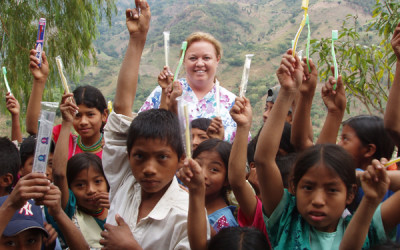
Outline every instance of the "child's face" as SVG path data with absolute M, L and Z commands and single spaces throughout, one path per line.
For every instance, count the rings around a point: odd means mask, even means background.
M 161 195 L 160 198 L 168 188 L 178 168 L 179 159 L 177 154 L 167 142 L 159 139 L 153 139 L 139 138 L 134 143 L 129 153 L 129 160 L 132 172 L 136 180 L 140 183 L 142 190 L 142 195 L 151 197 Z
M 227 172 L 226 171 L 226 167 L 220 156 L 217 152 L 213 151 L 204 151 L 198 155 L 195 159 L 199 164 L 202 168 L 205 179 L 206 191 L 206 198 L 216 195 L 220 195 L 220 193 L 223 187 L 228 185 L 228 181 L 226 179 Z
M 53 178 L 52 174 L 53 168 L 52 170 L 53 162 L 53 153 L 49 153 L 48 161 L 47 164 L 46 173 L 47 179 L 51 182 L 53 182 Z
M 348 194 L 345 184 L 337 174 L 332 170 L 324 166 L 318 165 L 309 169 L 300 180 L 296 188 L 296 194 L 297 208 L 299 212 L 306 221 L 320 231 L 327 232 L 332 232 L 336 231 L 337 224 L 346 206 L 352 202 L 354 196 Z
M 33 164 L 34 160 L 34 156 L 33 155 L 29 157 L 28 158 L 25 162 L 23 166 L 20 168 L 20 172 L 19 172 L 21 176 L 22 177 L 32 172 Z
M 74 194 L 76 198 L 78 206 L 79 206 L 91 211 L 95 211 L 99 209 L 95 195 L 102 192 L 107 192 L 107 185 L 105 177 L 100 172 L 96 171 L 93 167 L 89 167 L 89 168 L 80 172 L 71 183 L 70 186 L 71 190 Z
M 210 138 L 208 136 L 206 132 L 206 131 L 197 128 L 193 128 L 191 129 L 192 137 L 193 150 L 195 150 L 200 143 Z
M 0 248 L 1 250 L 12 249 L 16 249 L 20 250 L 24 249 L 35 250 L 40 250 L 42 245 L 42 240 L 43 234 L 39 231 L 36 229 L 31 229 L 18 233 L 17 235 L 9 237 L 2 235 L 0 239 Z
M 358 137 L 354 129 L 347 125 L 346 125 L 344 126 L 343 126 L 340 140 L 338 144 L 346 150 L 352 156 L 355 161 L 355 162 L 359 162 L 362 160 L 363 156 L 367 151 Z
M 100 132 L 102 124 L 106 122 L 107 117 L 106 113 L 101 113 L 98 109 L 94 108 L 90 108 L 83 104 L 78 105 L 79 109 L 73 121 L 74 128 L 80 136 L 84 139 L 96 137 Z

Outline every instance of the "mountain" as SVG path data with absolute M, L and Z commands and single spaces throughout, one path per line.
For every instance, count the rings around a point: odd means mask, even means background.
M 222 85 L 237 94 L 246 54 L 255 54 L 252 61 L 248 86 L 246 95 L 252 103 L 254 122 L 252 133 L 255 134 L 262 123 L 262 113 L 268 88 L 277 84 L 275 72 L 279 65 L 281 55 L 290 47 L 303 16 L 300 0 L 148 0 L 152 14 L 151 25 L 141 63 L 138 89 L 134 107 L 135 112 L 142 105 L 145 99 L 157 85 L 157 77 L 164 64 L 164 54 L 163 31 L 167 30 L 171 31 L 170 66 L 174 71 L 178 64 L 181 42 L 191 33 L 195 31 L 202 31 L 209 32 L 222 42 L 223 49 L 223 56 L 221 60 L 217 75 Z M 125 24 L 125 9 L 134 7 L 134 0 L 121 0 L 117 2 L 118 12 L 117 16 L 113 17 L 111 28 L 105 21 L 100 24 L 98 38 L 95 43 L 98 61 L 96 65 L 89 67 L 81 80 L 81 84 L 91 84 L 101 89 L 107 99 L 111 100 L 115 94 L 116 84 L 119 70 L 129 39 Z M 332 29 L 340 29 L 342 23 L 349 14 L 358 15 L 357 21 L 362 25 L 370 18 L 375 0 L 358 1 L 354 0 L 349 1 L 310 0 L 309 7 L 309 14 L 312 39 L 319 39 L 323 37 L 330 37 Z M 322 102 L 318 93 L 314 101 L 313 114 L 313 124 L 317 129 L 321 127 L 325 114 Z M 307 29 L 305 27 L 300 38 L 297 50 L 305 49 Z M 181 72 L 180 76 L 185 74 Z

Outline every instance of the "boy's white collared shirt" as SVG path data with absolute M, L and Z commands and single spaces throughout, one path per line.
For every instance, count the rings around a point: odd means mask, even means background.
M 112 112 L 109 117 L 106 125 L 104 129 L 105 146 L 103 150 L 103 166 L 106 177 L 110 185 L 110 201 L 111 205 L 107 219 L 107 223 L 116 225 L 115 219 L 115 215 L 119 214 L 129 226 L 136 240 L 143 249 L 190 249 L 187 232 L 188 202 L 189 204 L 188 193 L 180 188 L 175 176 L 166 192 L 151 212 L 137 223 L 138 210 L 141 202 L 141 186 L 135 179 L 132 174 L 129 163 L 126 144 L 128 129 L 133 119 L 129 117 Z

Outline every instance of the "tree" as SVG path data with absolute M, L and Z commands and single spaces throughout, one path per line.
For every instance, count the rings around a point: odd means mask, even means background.
M 358 18 L 356 15 L 350 15 L 343 22 L 339 35 L 338 41 L 335 41 L 335 49 L 339 72 L 343 77 L 346 88 L 347 95 L 349 100 L 348 106 L 355 97 L 365 106 L 370 114 L 377 112 L 383 114 L 386 104 L 390 87 L 394 78 L 393 71 L 393 65 L 396 59 L 392 51 L 390 40 L 395 28 L 400 21 L 400 3 L 397 1 L 383 1 L 377 0 L 373 13 L 373 18 L 363 27 L 359 27 Z M 331 55 L 331 39 L 321 39 L 320 41 L 313 40 L 312 54 L 317 53 L 319 56 L 319 73 L 320 79 L 327 80 L 330 74 L 330 67 L 333 63 Z M 360 30 L 365 32 L 360 34 Z M 369 31 L 373 32 L 373 36 Z M 349 105 L 347 110 L 349 113 Z
M 104 16 L 111 26 L 111 16 L 116 13 L 115 0 L 70 0 L 66 1 L 52 0 L 41 1 L 33 0 L 1 0 L 0 5 L 0 65 L 7 67 L 7 77 L 14 95 L 23 104 L 28 101 L 32 79 L 29 70 L 29 50 L 35 47 L 39 18 L 46 18 L 46 29 L 44 49 L 47 55 L 50 66 L 50 73 L 44 99 L 48 101 L 54 100 L 54 94 L 62 91 L 60 79 L 55 62 L 55 56 L 61 55 L 67 74 L 71 80 L 77 80 L 86 66 L 92 62 L 96 62 L 96 52 L 92 44 L 98 34 L 97 24 Z M 0 93 L 6 92 L 1 73 L 0 88 Z M 4 110 L 5 102 L 0 102 L 0 110 Z

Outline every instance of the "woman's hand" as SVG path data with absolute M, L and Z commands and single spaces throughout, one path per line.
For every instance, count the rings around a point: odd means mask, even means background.
M 346 107 L 347 99 L 346 100 L 345 89 L 342 80 L 342 76 L 340 75 L 339 74 L 337 82 L 333 76 L 329 77 L 329 79 L 322 88 L 321 91 L 321 95 L 324 102 L 328 110 L 328 112 L 332 112 L 333 113 L 338 112 L 342 113 L 345 111 Z M 333 74 L 334 68 L 332 65 L 331 69 Z M 336 83 L 336 90 L 333 89 L 333 87 Z
M 72 123 L 79 108 L 73 103 L 71 101 L 73 98 L 73 93 L 67 93 L 69 94 L 65 94 L 62 96 L 62 100 L 60 105 L 60 109 L 62 116 L 63 121 L 65 122 Z

